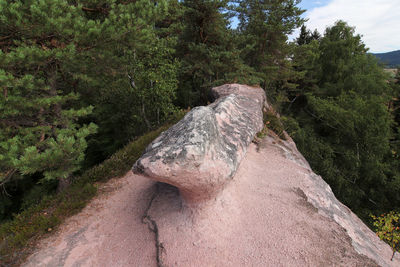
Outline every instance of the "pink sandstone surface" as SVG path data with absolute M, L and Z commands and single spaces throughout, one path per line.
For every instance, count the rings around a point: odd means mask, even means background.
M 235 142 L 235 157 L 240 158 L 234 166 L 222 157 L 221 164 L 234 173 L 226 176 L 226 171 L 212 177 L 218 180 L 213 186 L 218 187 L 205 199 L 188 197 L 185 193 L 195 195 L 209 192 L 207 177 L 203 184 L 191 181 L 195 186 L 186 191 L 184 179 L 165 184 L 156 181 L 170 182 L 170 176 L 164 177 L 160 175 L 154 181 L 140 174 L 127 173 L 123 178 L 113 180 L 101 186 L 102 193 L 80 213 L 72 217 L 58 229 L 57 233 L 42 241 L 34 253 L 29 257 L 23 266 L 400 266 L 400 257 L 397 253 L 391 262 L 391 248 L 383 242 L 355 215 L 335 198 L 329 186 L 313 172 L 290 138 L 283 142 L 272 133 L 255 144 L 246 142 L 252 130 L 236 139 L 230 135 L 231 131 L 217 120 L 215 134 L 223 135 L 224 140 L 243 140 Z M 228 103 L 232 107 L 241 105 L 231 105 L 244 89 L 239 85 L 230 85 L 239 95 L 224 95 L 206 111 L 212 121 L 222 113 L 214 108 L 221 103 Z M 185 179 L 196 180 L 197 174 L 188 175 L 183 172 Z M 198 205 L 187 205 L 189 199 Z M 209 161 L 205 153 L 202 158 Z M 160 140 L 151 143 L 150 148 Z M 158 166 L 165 168 L 158 160 Z M 258 105 L 261 110 L 264 105 Z M 228 109 L 222 112 L 229 113 Z M 147 176 L 154 175 L 148 172 Z
M 67 220 L 54 235 L 42 241 L 36 251 L 23 266 L 198 266 L 400 266 L 400 256 L 396 254 L 394 260 L 390 262 L 391 250 L 348 209 L 340 204 L 339 208 L 352 219 L 341 225 L 312 204 L 311 199 L 320 189 L 315 180 L 321 178 L 312 173 L 310 169 L 304 166 L 300 154 L 288 153 L 287 144 L 272 137 L 267 137 L 258 146 L 251 144 L 245 157 L 232 181 L 213 203 L 198 210 L 185 209 L 175 188 L 154 182 L 140 175 L 128 173 L 122 178 L 112 180 L 101 187 L 102 193 L 80 213 Z M 153 196 L 154 197 L 147 215 L 157 224 L 158 232 L 159 260 L 162 265 L 157 264 L 157 255 L 155 233 L 149 229 L 148 221 L 141 222 Z M 371 246 L 372 253 L 357 251 L 353 244 L 355 240 L 366 247 Z M 365 239 L 356 240 L 352 227 L 363 233 Z M 319 201 L 326 206 L 332 201 L 321 195 Z

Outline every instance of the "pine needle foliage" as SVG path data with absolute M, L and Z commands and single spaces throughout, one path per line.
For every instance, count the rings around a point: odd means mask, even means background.
M 287 60 L 291 49 L 288 40 L 288 35 L 291 33 L 304 22 L 300 15 L 306 11 L 297 6 L 300 1 L 296 0 L 288 0 L 284 1 L 278 0 L 259 1 L 253 0 L 238 0 L 233 2 L 235 11 L 238 16 L 239 20 L 238 30 L 241 36 L 240 45 L 241 55 L 247 65 L 253 68 L 257 73 L 260 85 L 266 90 L 268 95 L 274 98 L 283 91 L 294 87 L 290 80 L 292 74 L 290 61 Z
M 173 104 L 176 95 L 178 60 L 174 59 L 174 47 L 167 38 L 159 38 L 161 30 L 155 24 L 164 19 L 168 12 L 167 1 L 75 0 L 10 1 L 0 0 L 0 163 L 0 220 L 10 218 L 12 212 L 18 212 L 30 202 L 37 203 L 46 194 L 54 190 L 54 186 L 62 190 L 79 172 L 101 162 L 134 138 L 161 125 L 177 110 Z M 136 84 L 133 88 L 129 75 Z

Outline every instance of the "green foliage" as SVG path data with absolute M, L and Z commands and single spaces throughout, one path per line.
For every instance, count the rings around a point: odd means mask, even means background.
M 175 94 L 178 82 L 177 77 L 179 62 L 172 59 L 173 49 L 168 48 L 167 44 L 162 40 L 160 40 L 151 47 L 139 58 L 133 61 L 133 72 L 138 79 L 135 79 L 136 87 L 136 94 L 142 101 L 142 108 L 145 107 L 145 112 L 144 116 L 149 117 L 149 122 L 154 125 L 158 125 L 166 120 L 176 109 L 172 103 L 175 99 Z M 153 104 L 157 102 L 157 106 Z
M 290 52 L 290 47 L 287 42 L 288 35 L 292 33 L 294 29 L 300 26 L 305 21 L 299 16 L 305 11 L 296 6 L 300 2 L 296 0 L 290 0 L 282 1 L 278 0 L 268 1 L 242 0 L 237 0 L 234 8 L 238 15 L 239 21 L 239 31 L 241 35 L 240 46 L 242 57 L 247 65 L 255 69 L 260 83 L 270 96 L 275 97 L 276 93 L 284 89 L 292 88 L 294 85 L 289 81 L 291 74 L 290 62 L 287 59 Z
M 289 113 L 293 107 L 296 108 L 301 102 L 305 100 L 305 94 L 309 92 L 313 93 L 318 91 L 318 82 L 320 67 L 318 63 L 320 57 L 320 53 L 319 40 L 312 39 L 311 37 L 305 37 L 310 40 L 304 41 L 299 41 L 299 39 L 296 41 L 301 43 L 305 42 L 304 44 L 293 46 L 292 64 L 295 74 L 292 76 L 291 81 L 292 83 L 296 84 L 296 87 L 286 91 L 287 99 L 290 103 L 287 107 Z
M 324 177 L 347 204 L 353 207 L 360 206 L 363 199 L 371 199 L 375 202 L 386 201 L 385 192 L 381 192 L 386 182 L 385 170 L 387 166 L 383 163 L 389 151 L 390 125 L 390 117 L 382 103 L 382 99 L 378 97 L 365 100 L 360 98 L 353 92 L 349 93 L 340 95 L 336 100 L 324 99 L 308 96 L 309 105 L 311 114 L 315 114 L 317 124 L 314 129 L 329 148 L 329 155 L 325 154 L 330 164 L 323 169 Z
M 28 245 L 32 247 L 36 240 L 41 236 L 52 231 L 56 227 L 66 218 L 80 211 L 92 197 L 96 195 L 97 191 L 96 182 L 104 182 L 111 178 L 121 176 L 130 170 L 135 161 L 139 158 L 149 143 L 178 120 L 183 117 L 183 113 L 181 112 L 167 124 L 138 138 L 127 145 L 102 163 L 88 170 L 74 180 L 70 187 L 60 194 L 47 195 L 42 199 L 38 205 L 32 205 L 17 215 L 11 220 L 0 225 L 0 262 L 17 264 L 22 261 L 29 251 L 24 250 L 24 247 Z
M 118 149 L 129 142 L 133 137 L 141 135 L 164 122 L 174 109 L 172 104 L 175 99 L 175 92 L 177 88 L 177 69 L 180 65 L 174 58 L 173 41 L 159 38 L 166 30 L 154 27 L 158 23 L 164 20 L 168 10 L 167 1 L 157 1 L 157 6 L 151 1 L 140 0 L 142 1 L 118 1 L 114 4 L 110 4 L 106 12 L 86 12 L 85 16 L 89 15 L 98 26 L 97 45 L 87 50 L 88 55 L 79 58 L 80 65 L 67 66 L 69 71 L 76 69 L 74 76 L 81 78 L 77 85 L 83 103 L 94 106 L 94 111 L 91 118 L 99 127 L 98 134 L 89 139 L 89 146 L 86 159 L 85 166 L 91 166 L 103 160 L 111 155 Z M 107 6 L 108 1 L 96 1 L 95 7 Z M 132 77 L 136 84 L 136 88 L 132 88 L 127 74 Z
M 350 27 L 343 21 L 339 21 L 332 27 L 328 27 L 325 32 L 325 34 L 320 43 L 320 50 L 321 52 L 319 62 L 321 69 L 319 81 L 319 86 L 325 86 L 327 91 L 329 89 L 328 95 L 337 96 L 343 90 L 350 90 L 356 80 L 351 75 L 355 74 L 368 76 L 376 74 L 372 71 L 365 70 L 372 65 L 377 66 L 376 60 L 368 59 L 366 54 L 367 50 L 361 40 L 361 35 L 354 35 L 354 28 Z M 357 89 L 361 91 L 360 84 L 356 84 L 358 85 Z
M 277 135 L 284 140 L 286 140 L 284 133 L 285 130 L 283 125 L 280 119 L 276 113 L 274 112 L 269 111 L 265 113 L 264 114 L 264 120 L 265 126 L 266 128 L 271 130 Z
M 178 93 L 178 104 L 183 107 L 194 106 L 200 104 L 205 104 L 211 99 L 209 94 L 212 86 L 220 85 L 227 82 L 250 82 L 249 73 L 252 69 L 244 65 L 240 57 L 240 53 L 236 47 L 235 37 L 232 30 L 228 29 L 229 21 L 229 14 L 226 12 L 228 1 L 222 0 L 203 1 L 195 0 L 185 0 L 181 3 L 185 11 L 183 15 L 183 23 L 184 27 L 180 36 L 177 48 L 177 56 L 182 60 L 182 64 L 180 72 L 180 87 Z
M 142 134 L 165 122 L 176 110 L 173 102 L 176 97 L 177 83 L 178 85 L 177 76 L 179 62 L 173 59 L 173 49 L 169 48 L 165 40 L 160 40 L 156 38 L 148 42 L 153 45 L 143 52 L 127 55 L 126 69 L 121 76 L 113 78 L 113 88 L 106 87 L 101 89 L 101 93 L 93 101 L 96 106 L 94 118 L 100 129 L 97 135 L 90 139 L 86 164 L 90 166 L 99 162 L 112 155 L 115 151 L 128 142 L 134 137 Z M 135 82 L 135 87 L 131 87 L 128 73 Z
M 311 31 L 307 29 L 305 25 L 303 24 L 300 30 L 300 32 L 299 36 L 296 40 L 297 45 L 301 46 L 304 45 L 309 44 L 314 40 L 315 40 L 319 41 L 321 38 L 321 36 L 319 32 L 318 32 L 316 28 L 312 34 Z
M 45 179 L 61 179 L 66 178 L 79 168 L 84 156 L 84 152 L 87 146 L 85 138 L 96 131 L 95 124 L 81 125 L 76 122 L 79 118 L 89 115 L 92 111 L 92 107 L 86 106 L 75 108 L 75 104 L 79 97 L 76 92 L 62 90 L 62 78 L 60 66 L 69 61 L 69 56 L 76 54 L 76 46 L 61 43 L 68 35 L 68 28 L 72 28 L 71 23 L 77 17 L 72 17 L 68 20 L 61 16 L 62 12 L 73 13 L 77 8 L 66 5 L 65 2 L 43 1 L 36 4 L 30 1 L 23 5 L 18 1 L 11 3 L 7 1 L 0 1 L 1 21 L 0 31 L 7 41 L 1 43 L 0 62 L 0 84 L 3 94 L 0 100 L 0 126 L 2 130 L 0 134 L 0 184 L 3 185 L 14 178 L 17 172 L 23 175 L 27 175 L 42 172 Z M 46 16 L 44 10 L 51 7 L 57 10 Z M 31 28 L 37 23 L 43 24 L 43 27 Z
M 259 138 L 263 138 L 267 136 L 268 136 L 269 129 L 268 129 L 267 125 L 264 125 L 263 129 L 259 132 L 258 132 L 256 136 Z
M 354 210 L 361 218 L 366 219 L 372 210 L 390 210 L 399 206 L 400 201 L 399 194 L 392 188 L 398 188 L 399 180 L 398 163 L 394 162 L 392 140 L 394 136 L 393 129 L 394 122 L 387 105 L 391 98 L 392 91 L 387 81 L 387 77 L 375 59 L 369 55 L 359 35 L 354 35 L 354 29 L 350 27 L 344 22 L 338 21 L 334 26 L 327 28 L 324 36 L 319 41 L 312 41 L 299 47 L 295 56 L 295 64 L 304 74 L 299 80 L 299 88 L 287 110 L 295 117 L 296 121 L 286 120 L 290 133 L 294 138 L 300 150 L 305 156 L 315 170 L 328 182 L 339 199 Z
M 124 1 L 115 0 L 75 1 L 58 0 L 28 1 L 11 1 L 0 0 L 0 86 L 1 90 L 0 103 L 0 184 L 7 193 L 2 194 L 1 214 L 8 217 L 11 212 L 18 212 L 24 200 L 31 188 L 22 186 L 53 180 L 69 180 L 79 172 L 100 162 L 134 138 L 163 123 L 175 110 L 173 103 L 177 86 L 178 61 L 174 59 L 174 38 L 159 39 L 165 31 L 154 26 L 174 11 L 168 12 L 167 1 Z M 128 77 L 130 73 L 138 87 L 132 88 Z
M 176 122 L 183 117 L 184 113 L 179 112 L 169 123 L 155 130 L 149 132 L 135 140 L 129 143 L 122 149 L 113 154 L 110 158 L 106 160 L 99 165 L 93 167 L 82 174 L 81 179 L 94 182 L 97 181 L 104 181 L 112 177 L 120 176 L 126 173 L 132 167 L 134 163 L 142 154 L 147 145 L 159 135 L 163 131 L 167 130 L 172 124 Z
M 382 214 L 381 216 L 377 216 L 371 215 L 371 216 L 374 221 L 373 226 L 374 224 L 376 232 L 380 239 L 389 244 L 393 251 L 392 260 L 396 251 L 400 253 L 400 213 L 391 212 L 387 214 Z

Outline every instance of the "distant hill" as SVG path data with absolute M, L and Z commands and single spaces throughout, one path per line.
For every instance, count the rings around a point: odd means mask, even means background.
M 395 67 L 400 66 L 400 50 L 396 50 L 398 51 L 394 51 L 385 53 L 377 53 L 372 55 L 374 55 L 383 63 L 387 65 L 389 67 Z

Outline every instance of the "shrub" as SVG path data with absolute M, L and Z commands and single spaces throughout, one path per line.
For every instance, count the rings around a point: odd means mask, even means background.
M 378 216 L 371 215 L 374 221 L 373 225 L 376 227 L 376 233 L 380 238 L 382 240 L 389 244 L 392 248 L 393 252 L 391 260 L 393 260 L 394 255 L 396 251 L 400 253 L 400 213 L 394 212 L 392 212 Z

